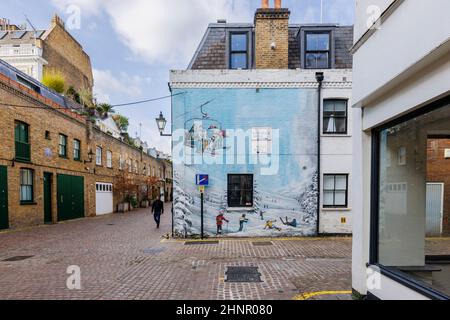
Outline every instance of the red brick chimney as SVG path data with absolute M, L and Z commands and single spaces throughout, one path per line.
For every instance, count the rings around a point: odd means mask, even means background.
M 282 8 L 282 0 L 275 0 L 275 8 L 269 8 L 269 0 L 262 0 L 261 8 L 256 10 L 255 19 L 255 65 L 257 69 L 288 69 L 288 61 L 289 25 L 290 10 L 286 8 Z

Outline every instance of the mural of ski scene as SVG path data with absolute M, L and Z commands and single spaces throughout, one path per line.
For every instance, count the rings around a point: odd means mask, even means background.
M 318 197 L 317 184 L 317 140 L 317 90 L 304 88 L 286 89 L 173 89 L 173 114 L 174 206 L 174 227 L 176 235 L 183 237 L 199 235 L 201 228 L 201 196 L 195 179 L 198 174 L 208 174 L 209 184 L 204 193 L 204 231 L 207 236 L 250 237 L 312 236 L 316 234 Z

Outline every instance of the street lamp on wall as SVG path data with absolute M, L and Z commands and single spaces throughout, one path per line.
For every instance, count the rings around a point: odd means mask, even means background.
M 161 136 L 167 136 L 165 137 L 172 136 L 172 134 L 164 134 L 165 129 L 167 124 L 167 121 L 163 115 L 163 114 L 161 111 L 160 114 L 158 118 L 156 118 L 156 120 L 157 126 Z
M 94 162 L 93 161 L 94 154 L 92 150 L 93 149 L 90 149 L 88 155 L 88 159 L 90 160 L 85 160 L 84 162 L 85 164 L 90 163 Z

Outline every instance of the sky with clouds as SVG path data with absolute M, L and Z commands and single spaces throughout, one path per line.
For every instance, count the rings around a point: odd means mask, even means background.
M 205 31 L 208 24 L 222 18 L 232 22 L 253 22 L 254 11 L 260 6 L 261 0 L 73 0 L 1 0 L 0 5 L 1 17 L 10 19 L 12 23 L 20 24 L 25 23 L 25 14 L 37 29 L 48 29 L 52 15 L 56 13 L 63 18 L 68 26 L 76 26 L 69 31 L 83 46 L 86 52 L 90 55 L 94 73 L 96 98 L 100 101 L 115 104 L 169 95 L 168 78 L 170 69 L 186 69 Z M 170 139 L 159 137 L 154 119 L 162 110 L 166 116 L 170 118 L 170 99 L 141 105 L 117 108 L 118 112 L 130 118 L 130 134 L 135 135 L 140 133 L 140 124 L 142 124 L 142 138 L 166 153 L 170 151 Z M 291 9 L 291 23 L 320 23 L 320 0 L 283 0 L 283 6 Z M 354 0 L 323 0 L 323 22 L 351 25 L 354 19 Z M 80 19 L 73 19 L 73 14 L 80 11 Z

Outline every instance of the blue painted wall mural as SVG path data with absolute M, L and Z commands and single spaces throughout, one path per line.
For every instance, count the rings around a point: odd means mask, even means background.
M 180 236 L 200 235 L 200 192 L 195 182 L 197 174 L 209 174 L 209 185 L 205 191 L 204 230 L 207 235 L 216 236 L 218 232 L 217 224 L 222 224 L 222 235 L 236 237 L 259 236 L 311 236 L 316 234 L 318 193 L 317 188 L 317 130 L 317 92 L 313 89 L 174 89 L 173 103 L 173 114 L 174 206 L 174 225 L 176 234 Z M 244 175 L 241 189 L 251 188 L 252 192 L 240 190 L 233 183 L 233 175 Z

